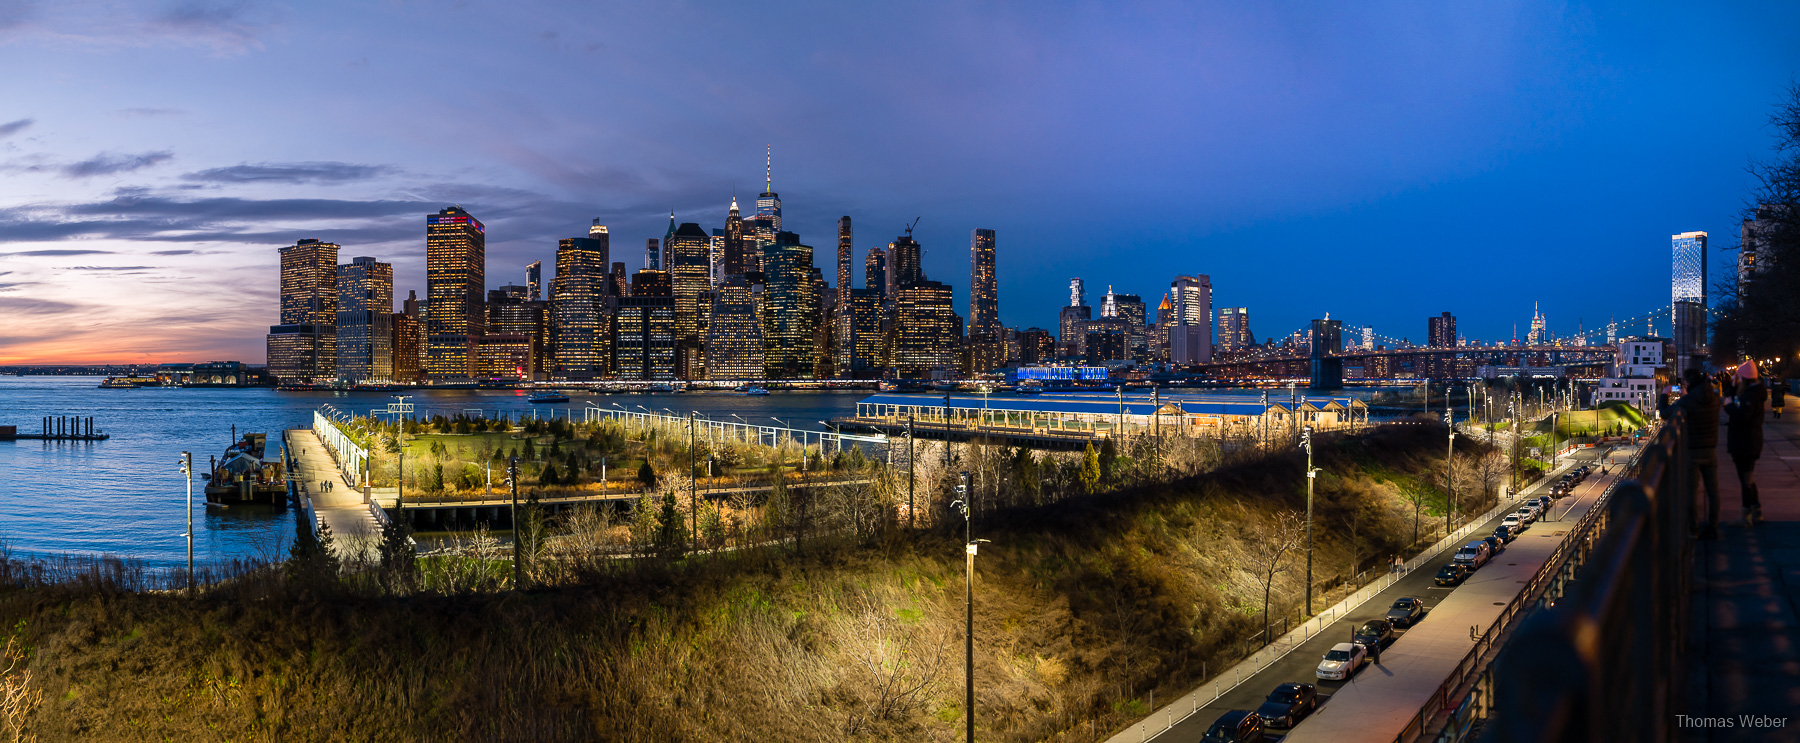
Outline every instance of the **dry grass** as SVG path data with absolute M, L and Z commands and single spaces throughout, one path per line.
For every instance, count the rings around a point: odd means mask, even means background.
M 521 593 L 461 592 L 385 596 L 344 583 L 300 585 L 274 570 L 246 572 L 193 598 L 93 582 L 12 580 L 0 597 L 0 619 L 30 658 L 4 677 L 45 701 L 19 707 L 20 733 L 48 740 L 522 740 L 715 741 L 956 740 L 962 728 L 963 555 L 960 526 L 906 531 L 889 526 L 820 531 L 801 551 L 777 546 L 670 560 L 560 555 L 557 587 Z M 991 741 L 1081 740 L 1126 721 L 1153 689 L 1168 696 L 1241 655 L 1260 626 L 1262 583 L 1245 565 L 1251 533 L 1304 501 L 1299 457 L 1284 453 L 1239 460 L 1209 474 L 1040 505 L 998 506 L 977 513 L 977 535 L 991 540 L 978 557 L 975 624 L 978 735 Z M 1437 467 L 1441 433 L 1419 427 L 1323 441 L 1316 461 L 1332 474 L 1319 480 L 1317 574 L 1343 579 L 1410 537 L 1410 506 L 1372 471 L 1417 475 Z M 549 552 L 614 541 L 626 526 L 596 513 L 569 525 Z M 1300 594 L 1295 570 L 1276 576 L 1272 614 L 1291 616 Z

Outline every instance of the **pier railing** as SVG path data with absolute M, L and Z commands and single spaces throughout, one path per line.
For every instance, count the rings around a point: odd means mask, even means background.
M 368 452 L 357 444 L 341 431 L 335 423 L 319 411 L 315 411 L 312 428 L 332 455 L 334 462 L 345 477 L 346 482 L 361 484 L 365 482 L 365 474 Z

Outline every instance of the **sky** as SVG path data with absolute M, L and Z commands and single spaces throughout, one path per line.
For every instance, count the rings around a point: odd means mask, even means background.
M 1751 163 L 1770 154 L 1772 105 L 1800 76 L 1800 4 L 1780 3 L 731 3 L 332 2 L 0 0 L 0 364 L 263 360 L 266 327 L 277 322 L 278 248 L 306 237 L 341 243 L 340 261 L 366 255 L 395 264 L 396 296 L 424 289 L 424 215 L 458 203 L 486 223 L 488 286 L 522 282 L 527 262 L 554 263 L 555 240 L 608 224 L 614 258 L 637 270 L 646 238 L 663 236 L 669 216 L 721 228 L 733 194 L 748 209 L 762 187 L 767 147 L 786 222 L 835 282 L 835 220 L 853 217 L 858 286 L 866 249 L 892 240 L 916 217 L 927 277 L 952 284 L 966 317 L 971 229 L 997 231 L 1000 313 L 1007 326 L 1054 328 L 1071 277 L 1085 278 L 1091 305 L 1110 287 L 1156 306 L 1175 275 L 1211 275 L 1217 307 L 1248 306 L 1256 337 L 1281 336 L 1323 315 L 1422 342 L 1428 316 L 1450 310 L 1469 339 L 1509 339 L 1538 305 L 1559 334 L 1638 316 L 1669 303 L 1670 234 L 1709 231 L 1715 279 L 1731 269 Z

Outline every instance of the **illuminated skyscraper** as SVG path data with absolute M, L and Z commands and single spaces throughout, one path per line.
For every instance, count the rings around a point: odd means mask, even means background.
M 724 231 L 724 256 L 726 277 L 737 276 L 756 270 L 756 263 L 752 245 L 745 235 L 745 224 L 741 217 L 738 204 L 734 196 L 731 203 Z
M 767 220 L 769 224 L 775 231 L 780 232 L 782 225 L 782 206 L 778 194 L 772 189 L 772 145 L 766 155 L 765 191 L 759 194 L 757 202 L 757 218 Z
M 901 378 L 929 378 L 932 371 L 955 369 L 958 365 L 962 320 L 954 311 L 952 287 L 935 281 L 917 281 L 899 289 L 896 298 L 896 335 L 893 365 Z
M 662 262 L 663 252 L 660 247 L 660 241 L 656 238 L 648 238 L 645 250 L 644 270 L 660 271 L 665 269 Z
M 1219 350 L 1233 352 L 1244 351 L 1255 345 L 1253 333 L 1251 332 L 1247 308 L 1241 307 L 1219 308 L 1218 315 L 1218 331 L 1217 338 Z
M 1539 346 L 1547 341 L 1546 317 L 1538 308 L 1534 301 L 1534 314 L 1529 326 L 1527 336 L 1527 344 L 1531 346 Z
M 813 377 L 817 360 L 813 321 L 817 299 L 814 295 L 812 247 L 798 243 L 798 236 L 790 232 L 780 232 L 775 243 L 765 253 L 766 298 L 761 317 L 765 350 L 765 367 L 770 378 L 808 378 Z
M 426 258 L 428 303 L 426 320 L 427 374 L 431 380 L 465 380 L 475 378 L 473 351 L 476 342 L 485 332 L 483 304 L 485 288 L 485 232 L 482 223 L 459 206 L 453 206 L 427 217 L 427 254 Z
M 972 231 L 970 250 L 971 280 L 969 294 L 969 330 L 972 372 L 986 372 L 1002 366 L 1006 360 L 1004 329 L 998 314 L 995 231 L 979 228 Z
M 841 216 L 838 223 L 837 270 L 837 292 L 840 305 L 847 304 L 849 300 L 849 294 L 853 286 L 853 234 L 851 216 Z
M 1092 309 L 1086 305 L 1084 281 L 1080 278 L 1072 278 L 1069 283 L 1070 293 L 1070 304 L 1062 309 L 1059 316 L 1060 355 L 1067 358 L 1082 356 L 1085 340 L 1084 323 L 1092 319 Z
M 542 299 L 541 288 L 541 261 L 534 261 L 526 266 L 526 282 L 529 292 L 529 300 L 537 301 Z M 604 234 L 604 227 L 599 225 L 597 219 L 595 226 Z
M 886 365 L 881 353 L 883 303 L 879 290 L 874 288 L 851 289 L 849 303 L 838 309 L 845 331 L 837 339 L 840 369 L 844 375 L 857 378 L 869 378 Z
M 548 303 L 540 299 L 531 299 L 528 286 L 509 285 L 487 292 L 487 334 L 482 342 L 488 365 L 484 370 L 479 359 L 477 365 L 483 378 L 548 379 L 554 371 L 554 359 L 550 358 Z M 522 340 L 528 351 L 524 356 L 531 362 L 522 372 L 510 362 L 517 356 L 516 348 Z
M 675 332 L 677 347 L 677 376 L 686 379 L 703 379 L 704 358 L 701 353 L 701 342 L 705 335 L 706 320 L 711 308 L 711 301 L 702 303 L 702 295 L 710 289 L 710 238 L 697 223 L 682 223 L 666 241 L 671 291 L 675 306 Z
M 421 319 L 422 313 L 415 291 L 409 290 L 409 296 L 402 303 L 402 310 L 391 316 L 393 376 L 394 381 L 412 382 L 418 381 L 422 375 L 423 351 L 423 328 Z
M 707 328 L 705 373 L 709 380 L 760 380 L 765 376 L 762 330 L 757 314 L 757 300 L 754 290 L 741 273 L 728 277 L 713 294 L 711 320 Z
M 1707 286 L 1708 277 L 1706 249 L 1708 235 L 1704 232 L 1686 232 L 1672 236 L 1673 260 L 1672 283 L 1673 344 L 1675 348 L 1676 364 L 1674 370 L 1679 373 L 1696 366 L 1707 356 L 1707 326 L 1706 309 L 1708 305 Z
M 1452 348 L 1457 346 L 1456 318 L 1450 313 L 1446 311 L 1439 316 L 1428 318 L 1428 346 L 1442 348 Z
M 311 239 L 301 239 L 295 245 L 280 248 L 280 289 L 279 325 L 271 326 L 266 341 L 268 372 L 280 381 L 309 383 L 318 379 L 332 377 L 336 374 L 337 264 L 338 245 Z
M 393 273 L 391 264 L 378 262 L 373 257 L 356 257 L 351 264 L 337 266 L 338 301 L 336 315 L 336 377 L 351 382 L 391 379 L 393 374 L 392 320 L 393 308 Z
M 876 292 L 881 297 L 887 298 L 889 285 L 888 280 L 888 254 L 886 249 L 878 245 L 869 250 L 865 259 L 865 287 Z
M 1209 275 L 1178 276 L 1171 284 L 1170 292 L 1172 317 L 1163 322 L 1167 323 L 1171 363 L 1183 365 L 1209 362 L 1212 357 L 1212 288 Z
M 570 238 L 559 240 L 556 258 L 556 273 L 551 288 L 549 344 L 553 361 L 549 365 L 551 378 L 566 380 L 589 380 L 601 378 L 607 369 L 609 360 L 610 333 L 605 299 L 608 279 L 609 235 L 605 226 L 595 225 L 588 238 Z
M 634 275 L 632 296 L 620 299 L 617 312 L 615 349 L 617 377 L 624 380 L 673 380 L 675 376 L 675 306 L 669 291 L 669 280 L 666 272 L 645 270 Z
M 910 227 L 905 234 L 889 244 L 887 250 L 889 264 L 888 279 L 888 296 L 895 296 L 899 288 L 925 280 L 925 275 L 922 269 L 922 247 L 912 237 Z

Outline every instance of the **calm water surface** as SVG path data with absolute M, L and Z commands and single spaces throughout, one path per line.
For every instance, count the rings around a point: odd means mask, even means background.
M 17 552 L 105 554 L 139 557 L 156 566 L 185 563 L 185 485 L 177 463 L 181 451 L 193 452 L 197 474 L 231 442 L 233 424 L 239 433 L 264 432 L 277 442 L 280 430 L 310 425 L 312 410 L 325 403 L 359 414 L 385 407 L 392 395 L 378 392 L 280 392 L 270 389 L 98 389 L 99 377 L 0 376 L 0 425 L 16 425 L 22 433 L 37 433 L 44 415 L 90 416 L 112 439 L 99 442 L 0 441 L 0 533 Z M 851 413 L 868 391 L 776 392 L 761 398 L 714 393 L 574 395 L 567 405 L 531 405 L 523 392 L 504 390 L 419 391 L 411 400 L 420 416 L 480 410 L 485 416 L 572 415 L 579 421 L 587 404 L 685 414 L 691 410 L 730 421 L 733 413 L 752 422 L 775 425 L 774 416 L 797 428 L 825 429 L 818 421 Z M 293 517 L 286 511 L 258 507 L 208 508 L 195 476 L 195 559 L 203 561 L 235 557 L 283 557 L 293 534 Z

